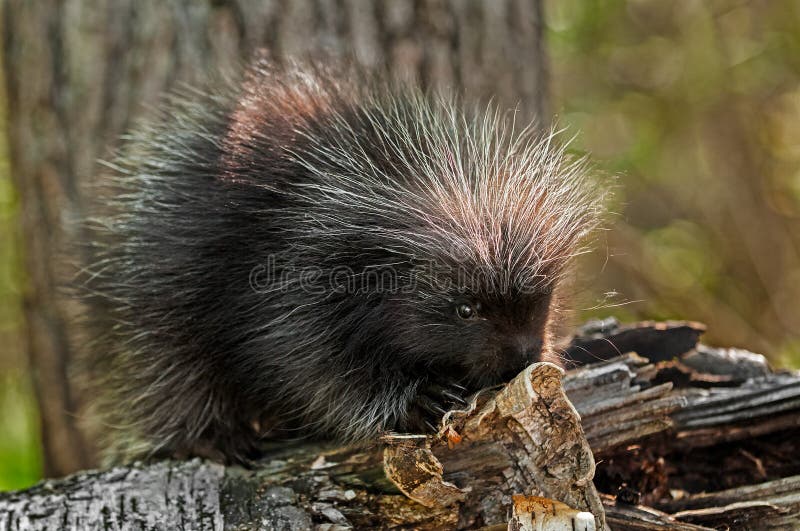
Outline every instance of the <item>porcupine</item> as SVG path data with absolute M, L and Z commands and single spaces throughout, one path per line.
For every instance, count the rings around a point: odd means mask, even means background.
M 87 261 L 81 280 L 89 305 L 88 318 L 94 340 L 88 358 L 99 414 L 109 429 L 112 461 L 159 455 L 208 456 L 229 462 L 245 462 L 256 454 L 261 438 L 315 437 L 346 442 L 363 441 L 389 430 L 431 433 L 445 410 L 479 389 L 507 381 L 532 362 L 553 358 L 550 335 L 560 279 L 597 221 L 603 192 L 588 178 L 584 161 L 567 155 L 552 133 L 517 127 L 513 113 L 464 105 L 458 97 L 423 91 L 409 84 L 308 62 L 281 67 L 257 60 L 235 86 L 209 93 L 191 90 L 169 97 L 156 116 L 134 130 L 110 167 L 95 213 L 86 223 Z

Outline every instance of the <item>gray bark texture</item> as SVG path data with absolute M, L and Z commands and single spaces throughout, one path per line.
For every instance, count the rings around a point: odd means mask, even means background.
M 43 0 L 6 0 L 2 5 L 3 60 L 12 174 L 20 195 L 25 264 L 29 282 L 24 295 L 28 350 L 40 409 L 47 476 L 58 476 L 94 465 L 94 450 L 80 425 L 81 397 L 68 376 L 80 341 L 74 328 L 76 306 L 58 294 L 71 276 L 61 252 L 79 236 L 71 222 L 82 213 L 81 186 L 98 173 L 96 159 L 108 156 L 132 121 L 169 90 L 181 84 L 201 84 L 209 74 L 226 71 L 250 57 L 256 48 L 265 48 L 278 60 L 324 50 L 327 54 L 350 55 L 367 67 L 379 66 L 429 87 L 453 87 L 471 98 L 494 98 L 502 107 L 518 106 L 525 115 L 547 116 L 547 80 L 542 38 L 542 13 L 540 0 Z
M 560 383 L 563 371 L 550 363 L 534 364 L 494 395 L 478 395 L 466 410 L 450 412 L 443 420 L 441 436 L 389 435 L 370 447 L 340 448 L 315 445 L 278 446 L 252 471 L 200 462 L 165 462 L 77 475 L 59 482 L 45 483 L 27 492 L 0 496 L 0 529 L 116 529 L 135 528 L 184 529 L 305 529 L 315 526 L 349 528 L 471 528 L 508 522 L 513 494 L 534 495 L 557 499 L 578 510 L 594 514 L 594 529 L 605 530 L 604 511 L 592 481 L 595 466 L 592 453 L 582 433 L 578 414 L 569 402 Z
M 49 481 L 25 491 L 0 494 L 0 529 L 401 529 L 602 529 L 627 530 L 800 529 L 800 459 L 796 444 L 800 430 L 800 373 L 772 371 L 762 356 L 741 350 L 712 348 L 697 342 L 705 327 L 696 323 L 643 323 L 624 327 L 611 320 L 588 324 L 563 350 L 573 361 L 588 356 L 595 362 L 564 371 L 548 363 L 533 364 L 500 391 L 479 393 L 466 409 L 445 414 L 437 436 L 389 435 L 369 447 L 338 447 L 315 444 L 274 444 L 252 470 L 199 461 L 142 463 L 107 471 L 85 472 L 63 480 Z M 569 522 L 536 527 L 559 516 Z M 625 349 L 621 356 L 609 344 Z

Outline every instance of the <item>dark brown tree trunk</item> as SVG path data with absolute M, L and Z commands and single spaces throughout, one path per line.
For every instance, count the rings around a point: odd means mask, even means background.
M 3 6 L 3 58 L 6 80 L 11 168 L 20 196 L 28 284 L 25 294 L 28 346 L 40 408 L 47 475 L 54 476 L 85 468 L 94 462 L 94 450 L 80 428 L 80 398 L 69 379 L 70 365 L 76 354 L 74 303 L 59 295 L 59 287 L 68 283 L 69 270 L 59 252 L 78 236 L 71 222 L 81 214 L 80 186 L 97 174 L 96 159 L 105 155 L 138 114 L 176 84 L 200 82 L 208 73 L 226 69 L 246 59 L 256 47 L 265 47 L 278 59 L 322 49 L 337 55 L 353 51 L 357 60 L 368 66 L 385 66 L 428 87 L 454 86 L 470 97 L 493 97 L 503 106 L 517 106 L 527 115 L 547 116 L 547 72 L 542 39 L 542 10 L 540 0 L 386 0 L 287 0 L 279 1 L 213 0 L 7 0 Z

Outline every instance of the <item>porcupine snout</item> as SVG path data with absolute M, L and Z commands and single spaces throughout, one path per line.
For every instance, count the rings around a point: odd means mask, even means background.
M 502 367 L 501 374 L 503 381 L 508 381 L 531 364 L 542 360 L 542 350 L 543 342 L 541 338 L 531 334 L 518 334 L 510 337 L 500 350 L 499 361 Z

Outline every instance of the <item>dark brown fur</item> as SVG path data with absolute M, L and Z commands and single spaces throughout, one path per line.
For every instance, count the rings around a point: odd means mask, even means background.
M 365 440 L 385 430 L 429 431 L 441 408 L 480 388 L 505 381 L 532 362 L 550 356 L 548 332 L 557 285 L 566 264 L 595 222 L 600 197 L 585 180 L 580 162 L 570 161 L 549 135 L 513 134 L 504 117 L 460 111 L 459 104 L 400 84 L 331 73 L 309 64 L 280 71 L 267 64 L 256 64 L 238 87 L 209 96 L 194 92 L 173 99 L 151 123 L 138 129 L 117 161 L 97 215 L 89 220 L 88 264 L 81 283 L 89 303 L 89 323 L 96 339 L 88 359 L 102 417 L 111 432 L 111 453 L 117 460 L 152 455 L 207 455 L 238 462 L 255 455 L 260 438 L 322 437 L 343 440 Z

